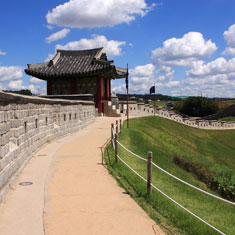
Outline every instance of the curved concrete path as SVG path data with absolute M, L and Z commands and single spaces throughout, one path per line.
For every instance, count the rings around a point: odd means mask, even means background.
M 9 235 L 60 235 L 97 234 L 101 235 L 112 234 L 138 234 L 142 235 L 155 234 L 165 234 L 132 199 L 120 188 L 101 163 L 101 151 L 100 147 L 107 141 L 110 136 L 110 123 L 117 119 L 111 118 L 97 118 L 96 121 L 82 130 L 65 137 L 56 140 L 44 146 L 38 151 L 34 155 L 18 179 L 12 186 L 12 188 L 3 202 L 0 206 L 0 234 Z M 29 181 L 34 183 L 29 186 L 20 186 L 19 182 Z

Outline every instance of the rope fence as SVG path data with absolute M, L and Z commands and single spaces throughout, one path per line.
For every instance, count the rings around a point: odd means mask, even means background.
M 217 199 L 234 206 L 235 204 L 235 203 L 217 196 L 203 190 L 177 177 L 163 169 L 152 161 L 152 152 L 148 152 L 148 159 L 142 157 L 134 153 L 128 149 L 122 144 L 118 141 L 118 135 L 121 131 L 121 119 L 120 121 L 120 128 L 118 131 L 118 121 L 116 121 L 116 132 L 114 135 L 114 124 L 111 124 L 111 134 L 112 144 L 115 151 L 115 159 L 117 163 L 119 159 L 125 166 L 126 166 L 135 174 L 145 182 L 147 183 L 147 194 L 151 194 L 151 188 L 153 188 L 163 195 L 182 209 L 208 226 L 217 232 L 221 234 L 225 234 L 224 233 L 207 222 L 186 208 L 166 194 L 154 185 L 152 183 L 152 165 L 163 172 L 169 176 L 186 185 L 194 189 L 207 195 Z M 119 156 L 118 151 L 118 145 L 119 145 L 128 152 L 132 155 L 146 162 L 147 162 L 147 179 L 146 179 L 142 176 L 129 165 Z

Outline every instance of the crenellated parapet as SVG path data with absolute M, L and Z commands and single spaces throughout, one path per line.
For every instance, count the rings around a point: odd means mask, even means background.
M 137 116 L 154 116 L 154 115 L 162 117 L 168 119 L 193 127 L 203 129 L 215 129 L 219 130 L 226 129 L 235 129 L 235 122 L 227 122 L 215 120 L 209 120 L 201 118 L 195 118 L 184 115 L 182 115 L 166 108 L 162 108 L 156 107 L 154 111 L 154 106 L 142 103 L 137 103 L 136 101 L 132 101 L 130 102 L 129 103 L 129 113 L 132 117 Z M 126 116 L 127 104 L 126 106 L 126 101 L 120 101 L 119 104 L 120 113 L 122 113 Z
M 81 129 L 95 120 L 96 112 L 94 102 L 90 101 L 54 100 L 36 97 L 25 96 L 14 94 L 0 92 L 0 203 L 7 192 L 12 181 L 18 173 L 20 168 L 25 165 L 32 155 L 33 152 L 40 146 L 58 137 Z

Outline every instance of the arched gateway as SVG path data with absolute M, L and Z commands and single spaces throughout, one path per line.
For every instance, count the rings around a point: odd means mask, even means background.
M 24 70 L 27 74 L 43 80 L 47 81 L 47 95 L 65 95 L 86 94 L 90 94 L 94 95 L 94 99 L 99 113 L 104 113 L 104 101 L 110 101 L 111 97 L 111 79 L 125 78 L 127 74 L 127 70 L 125 69 L 119 68 L 114 65 L 113 61 L 109 61 L 105 53 L 103 53 L 103 48 L 95 48 L 97 49 L 81 50 L 57 50 L 57 52 L 53 59 L 48 62 L 37 64 L 28 64 L 28 69 Z

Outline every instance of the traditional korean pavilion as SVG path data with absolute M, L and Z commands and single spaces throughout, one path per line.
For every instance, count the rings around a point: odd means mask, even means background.
M 97 49 L 83 50 L 57 50 L 57 52 L 53 59 L 48 62 L 37 64 L 28 64 L 28 69 L 24 70 L 27 74 L 43 80 L 47 81 L 47 95 L 65 95 L 88 94 L 93 94 L 99 113 L 104 112 L 104 102 L 111 100 L 111 79 L 116 79 L 125 78 L 127 74 L 127 70 L 125 69 L 119 68 L 114 65 L 113 61 L 109 61 L 105 53 L 103 53 L 103 48 L 95 48 Z

